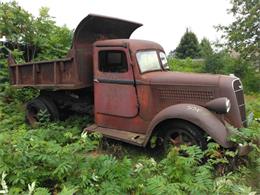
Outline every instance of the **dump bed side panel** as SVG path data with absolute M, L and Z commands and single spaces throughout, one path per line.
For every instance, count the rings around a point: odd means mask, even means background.
M 10 72 L 11 84 L 17 87 L 33 87 L 41 89 L 45 89 L 47 88 L 59 90 L 57 89 L 75 89 L 79 88 L 88 87 L 85 82 L 80 79 L 77 68 L 76 64 L 74 62 L 73 58 L 65 58 L 67 59 L 62 59 L 51 61 L 46 61 L 29 63 L 21 64 L 10 64 L 9 67 Z

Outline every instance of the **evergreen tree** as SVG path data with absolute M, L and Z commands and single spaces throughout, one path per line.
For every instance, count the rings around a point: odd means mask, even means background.
M 213 54 L 213 50 L 209 41 L 207 38 L 203 38 L 201 41 L 199 47 L 200 45 L 200 57 L 205 58 L 206 58 L 211 55 Z
M 186 31 L 182 38 L 181 39 L 180 43 L 176 49 L 176 57 L 179 58 L 183 59 L 188 57 L 193 58 L 198 58 L 200 54 L 200 52 L 199 43 L 197 38 L 195 34 L 187 29 L 186 30 Z

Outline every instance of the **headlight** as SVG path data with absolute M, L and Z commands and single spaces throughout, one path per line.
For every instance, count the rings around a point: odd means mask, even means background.
M 219 114 L 224 114 L 229 112 L 231 108 L 231 103 L 229 99 L 225 97 L 220 97 L 222 98 L 217 98 L 208 102 L 209 103 L 206 103 L 205 107 Z

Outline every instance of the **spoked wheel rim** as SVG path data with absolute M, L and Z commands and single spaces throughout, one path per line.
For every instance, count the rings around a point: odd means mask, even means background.
M 166 138 L 169 145 L 175 147 L 180 147 L 182 145 L 190 146 L 198 144 L 196 140 L 193 135 L 186 131 L 181 129 L 176 129 L 176 130 L 168 134 Z

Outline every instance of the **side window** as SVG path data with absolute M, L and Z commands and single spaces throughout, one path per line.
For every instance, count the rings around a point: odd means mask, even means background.
M 99 71 L 104 72 L 111 72 L 120 73 L 127 72 L 128 70 L 127 60 L 125 52 L 121 51 L 112 50 L 108 50 L 106 51 L 100 51 L 99 54 Z

